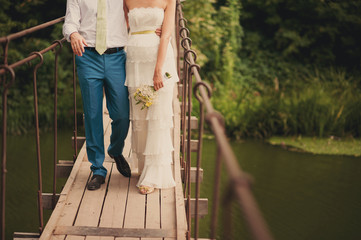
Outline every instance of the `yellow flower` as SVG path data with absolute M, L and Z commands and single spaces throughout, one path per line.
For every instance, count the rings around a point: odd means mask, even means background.
M 148 108 L 153 104 L 153 100 L 154 100 L 157 94 L 152 86 L 143 86 L 139 88 L 138 88 L 134 94 L 134 98 L 136 102 L 136 104 L 141 104 L 141 109 Z

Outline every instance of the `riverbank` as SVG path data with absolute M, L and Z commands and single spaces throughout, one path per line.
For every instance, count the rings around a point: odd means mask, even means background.
M 345 139 L 332 136 L 328 138 L 304 137 L 300 136 L 286 137 L 281 137 L 277 136 L 269 139 L 268 142 L 273 145 L 277 145 L 281 147 L 292 151 L 307 152 L 315 154 L 343 155 L 354 156 L 358 157 L 361 156 L 361 139 L 347 138 Z

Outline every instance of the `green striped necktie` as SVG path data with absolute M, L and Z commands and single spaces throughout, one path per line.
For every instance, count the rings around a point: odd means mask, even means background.
M 101 55 L 105 52 L 107 47 L 106 44 L 107 26 L 106 7 L 106 0 L 98 0 L 97 13 L 96 35 L 96 45 L 95 47 L 98 53 Z

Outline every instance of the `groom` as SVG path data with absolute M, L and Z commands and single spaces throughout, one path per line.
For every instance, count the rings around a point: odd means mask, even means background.
M 103 165 L 105 155 L 104 150 L 103 122 L 102 117 L 103 111 L 102 107 L 103 89 L 104 88 L 109 115 L 112 120 L 112 131 L 108 153 L 115 161 L 118 170 L 124 177 L 131 177 L 131 171 L 122 153 L 129 126 L 129 104 L 127 87 L 124 86 L 125 78 L 125 68 L 126 54 L 124 50 L 127 40 L 127 25 L 124 14 L 122 0 L 91 0 L 87 1 L 71 0 L 67 0 L 67 6 L 65 20 L 63 27 L 63 33 L 66 39 L 70 41 L 73 52 L 76 54 L 76 63 L 78 76 L 81 90 L 85 121 L 86 147 L 88 158 L 91 163 L 91 168 L 93 175 L 87 187 L 90 190 L 98 190 L 105 181 L 107 170 Z

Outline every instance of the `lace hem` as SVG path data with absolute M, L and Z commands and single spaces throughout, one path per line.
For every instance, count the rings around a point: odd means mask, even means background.
M 165 166 L 150 166 L 152 165 L 145 166 L 143 171 L 137 184 L 137 187 L 142 186 L 147 186 L 161 189 L 174 187 L 176 185 L 173 176 L 172 171 L 171 164 L 169 164 Z

